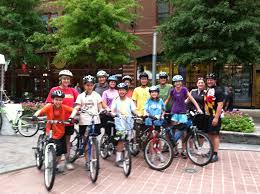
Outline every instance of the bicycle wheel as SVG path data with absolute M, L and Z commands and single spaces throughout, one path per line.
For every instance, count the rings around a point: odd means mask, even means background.
M 132 139 L 130 145 L 129 143 L 129 148 L 131 155 L 136 156 L 140 153 L 140 147 L 138 143 L 133 143 L 133 141 Z
M 31 137 L 35 135 L 38 131 L 39 130 L 39 126 L 38 123 L 33 123 L 31 120 L 32 117 L 29 115 L 23 115 L 18 119 L 17 123 L 17 127 L 18 131 L 22 136 L 27 137 Z
M 95 183 L 98 177 L 99 169 L 99 157 L 98 146 L 97 139 L 94 137 L 93 136 L 91 141 L 90 139 L 88 146 L 88 149 L 90 149 L 90 151 L 88 155 L 89 162 L 90 168 L 90 178 L 93 183 Z
M 145 146 L 144 153 L 145 160 L 149 166 L 151 168 L 157 170 L 163 170 L 170 166 L 171 162 L 172 164 L 173 156 L 173 149 L 171 143 L 164 138 L 162 137 L 158 137 L 154 140 L 153 138 L 149 139 L 149 140 Z M 163 148 L 164 150 L 166 146 L 167 148 L 168 152 L 163 152 Z
M 40 135 L 39 135 L 37 143 L 37 146 L 35 150 L 35 155 L 36 165 L 39 170 L 41 169 L 43 162 L 43 153 L 44 139 L 44 135 L 42 134 Z
M 213 145 L 209 138 L 207 134 L 199 131 L 198 131 L 194 134 L 196 135 L 190 135 L 187 140 L 186 143 L 186 149 L 189 159 L 195 164 L 200 166 L 204 166 L 208 164 L 211 160 L 213 155 Z
M 2 129 L 2 124 L 3 120 L 2 116 L 2 112 L 0 110 L 0 133 Z
M 70 150 L 69 161 L 72 163 L 76 161 L 79 157 L 79 134 L 77 130 L 74 130 L 74 134 L 71 137 L 70 143 L 71 145 Z
M 54 147 L 51 145 L 47 145 L 45 149 L 45 153 L 44 170 L 44 180 L 46 189 L 49 191 L 51 190 L 54 184 L 55 179 L 56 163 L 56 153 Z
M 105 159 L 109 156 L 108 151 L 108 146 L 107 141 L 108 137 L 105 133 L 101 138 L 100 143 L 100 154 L 103 159 Z
M 124 174 L 127 178 L 130 175 L 132 166 L 131 155 L 131 153 L 129 149 L 129 143 L 127 142 L 125 142 L 123 154 L 123 166 Z

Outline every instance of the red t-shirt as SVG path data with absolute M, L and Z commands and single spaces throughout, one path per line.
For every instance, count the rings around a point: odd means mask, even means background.
M 47 120 L 58 120 L 62 121 L 66 120 L 66 115 L 69 114 L 70 116 L 71 112 L 72 114 L 73 108 L 65 105 L 60 106 L 62 107 L 56 108 L 55 108 L 53 104 L 47 104 L 41 109 L 39 117 L 40 116 L 46 115 L 47 116 Z M 52 138 L 55 139 L 61 139 L 63 136 L 65 132 L 65 128 L 64 124 L 60 124 L 53 124 L 52 126 L 53 134 Z M 47 123 L 46 126 L 46 134 L 50 133 L 49 132 L 51 127 L 50 123 Z
M 46 103 L 52 103 L 53 101 L 51 97 L 52 92 L 56 90 L 61 90 L 65 95 L 65 97 L 63 101 L 63 104 L 68 106 L 70 107 L 74 107 L 74 102 L 76 101 L 78 94 L 78 92 L 73 88 L 69 88 L 71 87 L 64 89 L 59 86 L 55 87 L 53 87 L 50 91 L 46 100 Z M 71 114 L 67 113 L 65 115 L 65 120 L 67 120 Z
M 132 99 L 133 90 L 131 89 L 129 89 L 126 95 L 128 98 Z

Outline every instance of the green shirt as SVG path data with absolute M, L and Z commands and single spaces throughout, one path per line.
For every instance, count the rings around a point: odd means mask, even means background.
M 159 98 L 163 98 L 162 99 L 164 102 L 170 94 L 170 93 L 172 86 L 171 84 L 165 84 L 164 88 L 163 86 L 162 88 L 160 84 L 156 86 L 158 86 L 159 87 L 160 91 Z M 173 105 L 171 98 L 166 106 L 166 110 L 168 111 L 171 111 L 172 103 Z

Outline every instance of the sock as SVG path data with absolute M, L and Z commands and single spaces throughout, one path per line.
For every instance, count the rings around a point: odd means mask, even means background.
M 116 162 L 120 161 L 122 159 L 121 155 L 122 157 L 122 152 L 116 152 Z

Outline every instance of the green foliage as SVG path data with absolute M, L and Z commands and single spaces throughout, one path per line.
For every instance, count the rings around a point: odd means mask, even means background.
M 45 34 L 36 33 L 31 39 L 32 42 L 36 42 L 41 45 L 41 50 L 48 50 L 50 49 L 58 51 L 54 59 L 54 63 L 65 62 L 67 65 L 81 63 L 85 64 L 102 65 L 106 64 L 110 65 L 126 63 L 129 62 L 129 52 L 137 49 L 136 42 L 138 38 L 122 29 L 122 26 L 127 25 L 129 26 L 136 16 L 132 11 L 137 5 L 136 0 L 116 0 L 112 1 L 102 0 L 61 0 L 58 2 L 64 9 L 64 15 L 61 16 L 53 20 L 51 25 L 58 29 L 53 34 L 43 35 Z
M 44 26 L 40 16 L 35 10 L 35 8 L 38 4 L 40 0 L 0 0 L 0 53 L 5 55 L 7 59 L 10 59 L 12 64 L 22 64 L 24 59 L 28 65 L 40 62 L 39 61 L 39 57 L 35 53 L 34 47 L 31 43 L 27 42 L 28 37 L 29 37 L 35 32 L 44 30 Z
M 255 128 L 254 127 L 253 119 L 246 114 L 241 113 L 243 112 L 238 111 L 234 111 L 232 112 L 227 112 L 226 111 L 225 116 L 222 120 L 222 130 L 229 131 L 241 132 L 248 133 L 254 132 Z
M 158 29 L 163 33 L 163 41 L 164 51 L 167 59 L 171 60 L 178 64 L 207 64 L 211 63 L 218 64 L 250 64 L 259 63 L 260 50 L 260 46 L 259 42 L 260 38 L 260 29 L 259 25 L 260 21 L 260 1 L 250 0 L 235 0 L 231 1 L 221 0 L 172 0 L 175 12 L 171 18 Z

